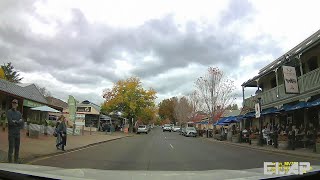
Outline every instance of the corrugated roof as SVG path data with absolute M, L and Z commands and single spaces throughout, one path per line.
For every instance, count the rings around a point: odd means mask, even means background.
M 241 110 L 225 110 L 222 116 L 220 117 L 223 117 L 236 116 L 240 115 Z
M 46 97 L 47 102 L 51 105 L 60 107 L 64 109 L 68 108 L 68 103 L 65 102 L 57 98 L 50 96 L 48 97 Z
M 1 91 L 27 99 L 42 103 L 47 104 L 47 100 L 45 98 L 39 91 L 37 87 L 33 84 L 28 85 L 23 87 L 11 82 L 1 79 L 0 80 L 0 91 Z
M 254 77 L 243 83 L 242 86 L 244 86 L 248 85 L 257 79 L 264 76 L 268 74 L 272 71 L 290 61 L 293 59 L 292 57 L 296 56 L 303 52 L 304 52 L 315 45 L 319 44 L 320 40 L 320 28 L 319 30 L 303 41 L 286 53 L 280 57 L 275 60 L 271 63 L 260 70 L 257 76 Z

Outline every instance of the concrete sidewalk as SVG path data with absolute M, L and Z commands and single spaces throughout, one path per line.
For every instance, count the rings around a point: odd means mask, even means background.
M 301 148 L 297 148 L 294 150 L 286 150 L 277 148 L 273 148 L 275 147 L 270 145 L 258 146 L 257 144 L 253 143 L 250 145 L 247 143 L 236 143 L 228 141 L 220 141 L 213 138 L 204 138 L 207 140 L 213 142 L 227 144 L 236 146 L 249 148 L 263 151 L 289 155 L 304 157 L 311 158 L 319 159 L 320 161 L 320 154 L 312 152 L 312 149 Z
M 46 136 L 41 134 L 38 139 L 30 138 L 26 136 L 26 130 L 21 130 L 20 158 L 20 160 L 23 164 L 33 159 L 49 155 L 64 153 L 63 151 L 57 150 L 55 146 L 56 142 L 56 137 L 50 135 Z M 125 137 L 132 136 L 132 135 L 119 132 L 112 133 L 111 135 L 108 135 L 104 132 L 92 132 L 91 136 L 89 132 L 85 131 L 84 135 L 78 136 L 68 135 L 67 138 L 66 152 L 88 146 Z M 8 131 L 0 131 L 0 162 L 7 162 L 8 142 Z

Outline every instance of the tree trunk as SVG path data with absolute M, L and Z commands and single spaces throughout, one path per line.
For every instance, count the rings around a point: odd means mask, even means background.
M 127 118 L 129 119 L 129 132 L 132 133 L 133 133 L 133 128 L 134 124 L 133 119 L 132 117 Z

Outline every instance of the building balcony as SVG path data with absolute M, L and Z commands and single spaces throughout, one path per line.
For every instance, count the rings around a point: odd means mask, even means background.
M 299 77 L 298 76 L 298 81 L 300 94 L 286 94 L 284 84 L 282 84 L 276 87 L 262 92 L 261 94 L 262 104 L 262 108 L 267 108 L 276 106 L 280 105 L 305 98 L 315 95 L 320 93 L 320 68 L 318 68 L 305 74 Z M 245 107 L 254 109 L 254 103 L 255 105 L 257 99 L 255 95 L 245 99 L 243 105 Z

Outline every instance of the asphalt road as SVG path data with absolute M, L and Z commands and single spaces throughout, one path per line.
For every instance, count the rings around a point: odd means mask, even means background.
M 229 145 L 216 142 L 212 142 L 202 138 L 185 137 L 173 132 L 162 132 L 161 128 L 155 128 L 148 134 L 142 134 L 105 143 L 85 149 L 56 156 L 34 162 L 33 164 L 57 167 L 70 168 L 88 168 L 110 170 L 153 170 L 178 171 L 228 169 L 237 170 L 255 168 L 263 168 L 263 161 L 278 161 L 282 162 L 287 161 L 309 162 L 313 165 L 320 165 L 319 161 L 312 159 L 297 157 L 286 155 L 267 152 Z

